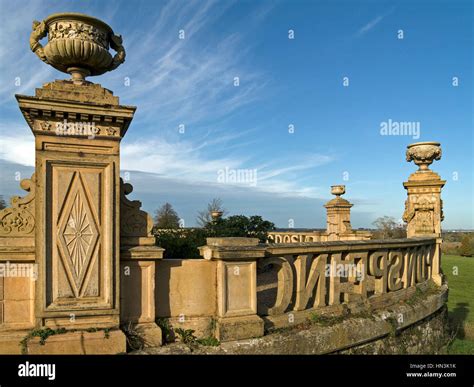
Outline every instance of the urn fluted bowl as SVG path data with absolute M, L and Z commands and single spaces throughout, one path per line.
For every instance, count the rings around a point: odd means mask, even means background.
M 345 192 L 345 185 L 335 185 L 331 186 L 331 193 L 334 195 L 339 196 L 344 194 Z
M 77 83 L 83 83 L 86 76 L 100 75 L 117 67 L 125 60 L 125 51 L 122 45 L 122 39 L 120 35 L 115 35 L 111 27 L 102 21 L 90 16 L 78 13 L 60 13 L 51 15 L 41 22 L 33 21 L 33 30 L 30 37 L 30 47 L 42 60 L 60 71 L 71 74 L 73 80 Z M 39 41 L 48 35 L 48 43 L 43 47 Z M 109 52 L 109 47 L 116 51 L 115 57 Z
M 440 160 L 442 155 L 440 143 L 436 142 L 418 142 L 407 146 L 406 159 L 408 162 L 412 161 L 419 166 L 419 171 L 427 171 L 431 170 L 427 167 L 435 160 Z

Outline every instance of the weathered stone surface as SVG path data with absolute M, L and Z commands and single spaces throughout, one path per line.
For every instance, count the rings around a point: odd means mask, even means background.
M 232 237 L 226 237 L 224 238 L 207 238 L 206 242 L 208 246 L 254 246 L 258 245 L 259 241 L 257 238 Z
M 228 341 L 244 339 L 263 336 L 264 332 L 264 324 L 262 319 L 255 315 L 250 316 L 234 317 L 219 318 L 217 322 L 216 336 L 219 341 Z
M 28 354 L 53 354 L 57 355 L 66 354 L 116 354 L 126 352 L 126 339 L 124 333 L 119 330 L 112 330 L 106 334 L 102 331 L 94 332 L 75 332 L 60 334 L 54 336 L 48 337 L 44 345 L 41 345 L 38 338 L 31 339 L 28 344 Z
M 447 286 L 443 287 L 424 296 L 409 304 L 403 303 L 392 307 L 388 310 L 383 310 L 364 315 L 348 316 L 341 321 L 337 321 L 328 325 L 316 323 L 307 323 L 302 326 L 274 332 L 263 337 L 257 338 L 224 342 L 218 347 L 199 347 L 192 349 L 192 353 L 197 354 L 326 354 L 333 353 L 388 354 L 403 353 L 422 354 L 439 353 L 443 351 L 447 341 L 446 328 L 447 323 L 445 302 L 447 295 Z M 169 354 L 182 353 L 186 350 L 184 344 L 176 343 L 160 348 L 155 348 L 138 352 L 142 354 Z M 403 315 L 403 322 L 399 317 Z
M 170 336 L 176 338 L 174 331 L 178 328 L 186 330 L 193 330 L 196 337 L 212 337 L 216 335 L 216 329 L 217 321 L 214 315 L 197 317 L 183 314 L 183 315 L 176 317 L 171 317 L 166 319 L 171 329 Z
M 216 301 L 217 297 L 216 270 L 217 262 L 200 259 L 167 259 L 160 262 L 156 269 L 156 311 L 157 317 L 172 317 L 176 320 L 180 319 L 184 325 L 191 318 L 197 317 L 212 316 L 216 314 L 217 303 Z
M 126 338 L 122 331 L 118 330 L 112 330 L 106 333 L 104 331 L 90 332 L 84 331 L 68 332 L 48 337 L 45 341 L 44 345 L 41 345 L 38 337 L 29 339 L 25 347 L 21 345 L 21 341 L 26 337 L 29 332 L 28 330 L 18 330 L 14 331 L 0 332 L 0 348 L 2 354 L 22 354 L 24 350 L 28 354 L 55 354 L 59 355 L 66 354 L 114 354 L 126 352 Z

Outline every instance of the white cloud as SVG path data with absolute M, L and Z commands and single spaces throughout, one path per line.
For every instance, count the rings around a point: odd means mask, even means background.
M 0 126 L 0 133 L 2 133 L 0 140 L 0 159 L 10 162 L 20 164 L 26 166 L 34 166 L 35 164 L 34 137 L 30 131 L 26 124 L 22 126 L 17 124 L 5 125 L 2 123 Z M 5 128 L 7 127 L 8 129 L 8 136 Z
M 356 36 L 359 37 L 364 35 L 367 33 L 380 23 L 384 18 L 392 13 L 395 9 L 395 7 L 393 7 L 383 14 L 377 16 L 373 19 L 371 20 L 357 31 Z
M 108 75 L 105 83 L 99 77 L 90 79 L 113 89 L 120 97 L 122 103 L 132 103 L 138 106 L 137 114 L 121 149 L 121 165 L 123 170 L 146 172 L 195 184 L 217 184 L 217 172 L 222 169 L 258 169 L 258 183 L 249 190 L 289 196 L 319 196 L 318 189 L 298 184 L 298 172 L 315 168 L 333 160 L 327 155 L 305 155 L 300 152 L 296 157 L 261 162 L 268 159 L 254 143 L 261 138 L 256 135 L 259 128 L 241 129 L 227 122 L 234 112 L 267 94 L 266 87 L 269 81 L 258 69 L 248 65 L 246 61 L 250 48 L 244 34 L 249 34 L 272 9 L 268 4 L 254 9 L 253 17 L 248 17 L 244 29 L 221 35 L 208 33 L 206 28 L 217 22 L 234 2 L 209 1 L 191 2 L 170 1 L 162 7 L 147 8 L 148 12 L 138 30 L 136 23 L 120 24 L 114 22 L 115 9 L 94 15 L 107 21 L 123 36 L 127 54 L 126 63 Z M 18 111 L 13 98 L 14 93 L 32 93 L 32 89 L 54 79 L 58 73 L 49 66 L 42 63 L 29 51 L 28 40 L 32 21 L 51 13 L 49 7 L 44 8 L 41 3 L 31 3 L 31 7 L 8 6 L 7 12 L 10 17 L 0 30 L 18 37 L 17 41 L 4 38 L 8 45 L 0 47 L 0 52 L 19 60 L 6 62 L 6 74 L 13 79 L 0 88 L 0 100 L 5 110 L 16 111 L 15 116 L 4 117 L 0 125 L 0 160 L 34 167 L 34 138 Z M 12 85 L 16 74 L 22 77 L 22 85 L 16 88 Z M 178 123 L 186 124 L 186 135 L 177 134 Z M 123 77 L 130 77 L 131 87 L 123 87 Z M 185 33 L 185 40 L 179 40 L 177 32 L 182 29 Z M 240 77 L 240 86 L 233 86 L 234 77 Z M 88 13 L 87 4 L 81 12 Z M 1 0 L 3 9 L 7 3 Z
M 361 36 L 368 32 L 376 26 L 379 22 L 383 20 L 384 16 L 383 15 L 379 15 L 361 28 L 358 31 L 357 35 L 360 36 Z

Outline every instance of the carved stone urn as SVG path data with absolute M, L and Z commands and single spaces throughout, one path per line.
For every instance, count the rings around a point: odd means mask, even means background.
M 49 64 L 58 70 L 70 74 L 75 84 L 84 84 L 86 76 L 96 76 L 117 68 L 125 59 L 125 50 L 122 44 L 122 39 L 120 35 L 115 35 L 111 27 L 100 20 L 80 13 L 59 13 L 48 16 L 43 22 L 33 21 L 33 30 L 30 36 L 30 49 L 43 61 Z M 39 41 L 47 36 L 48 41 L 44 48 Z M 109 48 L 115 49 L 116 53 L 112 58 Z
M 335 186 L 331 186 L 331 193 L 336 196 L 338 197 L 344 194 L 345 192 L 345 185 L 333 185 Z
M 216 221 L 222 217 L 223 213 L 223 211 L 211 211 L 211 217 L 213 221 Z
M 440 143 L 436 142 L 417 142 L 419 143 L 414 143 L 407 146 L 406 159 L 408 162 L 412 161 L 419 166 L 418 172 L 425 172 L 430 171 L 428 166 L 435 160 L 440 160 L 442 155 Z

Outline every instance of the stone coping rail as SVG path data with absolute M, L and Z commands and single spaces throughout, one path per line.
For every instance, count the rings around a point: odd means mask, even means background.
M 442 286 L 442 275 L 440 269 L 440 239 L 431 236 L 389 240 L 310 242 L 282 244 L 264 244 L 253 238 L 208 238 L 207 245 L 200 248 L 202 256 L 217 263 L 217 329 L 219 339 L 225 341 L 263 335 L 264 329 L 283 328 L 308 319 L 315 313 L 322 316 L 340 316 L 346 313 L 358 313 L 383 307 L 412 297 L 417 285 L 423 285 L 420 289 L 428 288 L 428 284 Z

